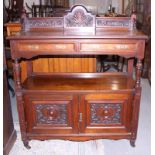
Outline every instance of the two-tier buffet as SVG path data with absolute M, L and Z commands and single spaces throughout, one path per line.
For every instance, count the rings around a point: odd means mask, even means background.
M 13 36 L 8 37 L 10 40 L 12 58 L 14 61 L 14 76 L 16 91 L 17 105 L 22 139 L 25 146 L 30 149 L 29 141 L 33 139 L 41 140 L 52 139 L 58 139 L 82 141 L 96 139 L 129 139 L 131 144 L 134 147 L 137 133 L 141 91 L 141 86 L 140 82 L 142 66 L 142 60 L 144 56 L 145 41 L 148 37 L 134 28 L 134 19 L 127 17 L 96 17 L 87 11 L 85 7 L 81 6 L 74 6 L 68 14 L 63 17 L 39 18 L 24 18 L 22 31 Z M 87 57 L 91 55 L 118 55 L 127 58 L 127 67 L 126 72 L 86 73 L 56 73 L 34 72 L 32 63 L 38 56 L 51 57 L 56 55 L 69 57 L 70 55 L 74 55 L 73 59 L 81 55 Z M 27 71 L 26 69 L 27 78 L 21 82 L 21 73 L 26 71 L 21 71 L 20 64 L 23 60 L 27 62 Z M 133 72 L 134 58 L 137 58 L 136 73 Z

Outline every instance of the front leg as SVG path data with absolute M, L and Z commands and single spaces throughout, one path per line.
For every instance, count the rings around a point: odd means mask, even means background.
M 24 140 L 23 142 L 24 146 L 28 149 L 32 149 L 31 148 L 29 144 L 29 141 L 28 140 Z
M 130 145 L 133 147 L 135 147 L 135 140 L 131 139 L 133 140 L 130 140 Z

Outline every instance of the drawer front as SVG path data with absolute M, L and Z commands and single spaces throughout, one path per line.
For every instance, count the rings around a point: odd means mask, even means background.
M 138 43 L 139 42 L 126 40 L 122 42 L 115 40 L 116 41 L 107 40 L 103 41 L 99 40 L 95 41 L 91 40 L 89 41 L 88 39 L 84 40 L 78 39 L 80 40 L 61 40 L 41 41 L 37 40 L 21 41 L 17 41 L 14 46 L 14 44 L 11 44 L 13 51 L 12 50 L 12 55 L 13 59 L 20 57 L 29 58 L 31 58 L 38 55 L 74 55 L 84 54 L 82 55 L 88 54 L 92 55 L 99 54 L 114 54 L 123 55 L 127 57 L 130 56 L 136 56 L 138 47 Z
M 25 105 L 26 119 L 28 123 L 28 125 L 27 132 L 36 134 L 39 133 L 48 134 L 46 133 L 55 134 L 62 134 L 77 133 L 77 126 L 74 122 L 76 121 L 77 116 L 77 101 L 76 97 L 71 96 L 49 95 L 42 94 L 38 95 L 25 95 L 24 97 L 25 101 Z
M 132 100 L 133 96 L 129 93 L 125 93 L 119 94 L 110 93 L 108 94 L 90 94 L 86 95 L 81 98 L 81 105 L 80 105 L 82 115 L 86 110 L 87 112 L 83 116 L 83 120 L 81 123 L 81 132 L 90 133 L 94 133 L 94 132 L 102 134 L 107 132 L 114 133 L 120 132 L 125 133 L 131 132 L 131 124 L 132 104 Z
M 130 52 L 128 51 L 134 52 L 136 49 L 136 44 L 132 43 L 133 44 L 125 43 L 81 43 L 80 46 L 80 51 L 83 52 L 116 52 L 114 51 L 118 52 L 119 50 L 119 52 L 124 51 L 122 52 L 127 51 Z
M 18 51 L 27 52 L 31 51 L 42 52 L 47 52 L 45 51 L 50 52 L 74 52 L 76 51 L 75 46 L 75 44 L 73 43 L 38 43 L 40 42 L 36 43 L 38 42 L 35 43 L 35 41 L 31 42 L 23 43 L 18 42 L 20 43 L 17 43 L 17 49 Z

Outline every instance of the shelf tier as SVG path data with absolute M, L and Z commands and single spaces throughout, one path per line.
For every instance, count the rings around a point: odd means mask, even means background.
M 42 91 L 46 91 L 63 92 L 85 92 L 96 91 L 94 92 L 106 91 L 125 90 L 129 90 L 134 89 L 135 83 L 135 82 L 132 77 L 126 74 L 118 73 L 110 73 L 106 74 L 100 73 L 74 73 L 70 74 L 63 73 L 59 74 L 47 75 L 37 75 L 31 76 L 26 79 L 22 85 L 23 89 L 26 90 Z

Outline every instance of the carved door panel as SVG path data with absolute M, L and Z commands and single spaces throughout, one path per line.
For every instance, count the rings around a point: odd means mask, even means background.
M 127 133 L 131 132 L 131 126 L 132 106 L 132 102 L 133 96 L 129 93 L 110 93 L 106 94 L 89 94 L 81 97 L 80 108 L 80 113 L 81 117 L 83 117 L 80 123 L 80 132 L 83 133 L 99 133 L 103 134 L 108 133 Z
M 78 109 L 77 96 L 65 95 L 56 95 L 34 94 L 28 94 L 24 95 L 25 104 L 25 108 L 27 127 L 27 132 L 30 133 L 41 134 L 39 133 L 46 134 L 64 134 L 77 133 L 78 127 L 76 122 L 77 122 Z

